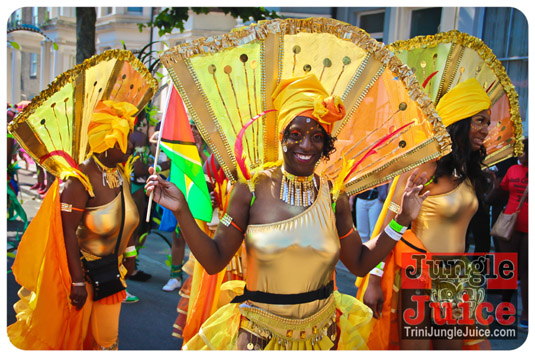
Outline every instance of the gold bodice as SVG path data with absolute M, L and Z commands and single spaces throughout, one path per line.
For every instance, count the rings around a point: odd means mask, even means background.
M 102 257 L 111 254 L 114 250 L 119 232 L 121 223 L 121 196 L 119 193 L 113 200 L 106 204 L 94 207 L 86 207 L 80 224 L 77 229 L 76 233 L 79 245 L 81 250 L 95 256 Z M 118 255 L 123 253 L 130 237 L 136 228 L 139 222 L 139 215 L 137 209 L 130 193 L 130 189 L 128 185 L 124 183 L 123 188 L 125 203 L 125 218 L 122 239 L 120 243 Z
M 328 182 L 322 178 L 317 199 L 307 210 L 292 218 L 278 222 L 267 224 L 248 225 L 245 240 L 247 252 L 247 289 L 251 291 L 259 291 L 280 294 L 297 294 L 316 290 L 332 281 L 335 266 L 339 258 L 340 245 L 335 223 L 335 216 L 332 208 Z M 293 318 L 305 318 L 318 311 L 332 300 L 333 296 L 329 298 L 298 305 L 273 305 L 253 302 L 254 305 L 279 316 Z
M 416 220 L 413 221 L 411 229 L 417 236 L 428 251 L 434 253 L 457 253 L 464 252 L 465 248 L 465 240 L 468 224 L 477 210 L 478 206 L 477 198 L 473 189 L 468 179 L 466 179 L 454 189 L 448 193 L 430 196 L 424 201 L 420 212 Z

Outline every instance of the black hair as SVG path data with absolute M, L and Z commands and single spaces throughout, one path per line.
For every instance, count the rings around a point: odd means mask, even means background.
M 447 130 L 450 135 L 452 142 L 452 152 L 437 161 L 437 168 L 435 174 L 434 183 L 440 177 L 453 175 L 455 170 L 461 181 L 468 178 L 473 186 L 479 201 L 482 202 L 484 195 L 487 194 L 492 187 L 492 175 L 482 169 L 484 160 L 486 157 L 486 148 L 482 145 L 478 151 L 473 151 L 469 135 L 471 126 L 472 118 L 470 117 L 454 123 L 447 127 Z
M 324 129 L 321 125 L 319 126 L 322 131 L 324 139 L 324 145 L 322 155 L 323 153 L 323 159 L 326 161 L 330 160 L 329 159 L 331 154 L 332 154 L 336 151 L 335 144 L 337 138 L 332 136 L 328 133 Z M 282 140 L 283 142 L 288 140 L 290 133 L 289 128 L 289 124 L 284 131 L 283 134 Z

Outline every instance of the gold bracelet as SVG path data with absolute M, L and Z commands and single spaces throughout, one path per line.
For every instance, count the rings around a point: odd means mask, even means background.
M 389 210 L 397 214 L 401 211 L 401 207 L 397 204 L 395 202 L 391 201 L 389 205 Z

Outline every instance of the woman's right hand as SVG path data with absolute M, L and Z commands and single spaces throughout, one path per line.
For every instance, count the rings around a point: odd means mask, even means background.
M 186 206 L 187 208 L 187 203 L 183 194 L 174 184 L 169 181 L 164 180 L 158 175 L 154 175 L 154 168 L 150 167 L 148 172 L 152 175 L 147 180 L 145 187 L 147 195 L 150 195 L 153 191 L 153 201 L 174 212 L 178 212 L 182 208 Z
M 71 292 L 69 296 L 71 301 L 71 304 L 77 309 L 75 310 L 80 310 L 84 305 L 87 298 L 87 293 L 86 286 L 71 286 Z
M 365 292 L 363 297 L 363 301 L 372 311 L 373 317 L 377 319 L 381 316 L 382 312 L 383 304 L 384 300 L 384 296 L 383 292 L 381 288 L 381 278 L 377 276 L 370 274 L 368 284 Z

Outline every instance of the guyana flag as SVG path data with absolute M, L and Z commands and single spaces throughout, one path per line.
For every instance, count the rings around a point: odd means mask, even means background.
M 210 222 L 212 217 L 212 205 L 206 182 L 201 160 L 197 150 L 188 117 L 183 102 L 174 86 L 172 86 L 172 90 L 167 105 L 167 109 L 165 115 L 165 119 L 162 123 L 160 144 L 161 148 L 171 161 L 171 166 L 169 179 L 182 191 L 185 196 L 194 218 Z

